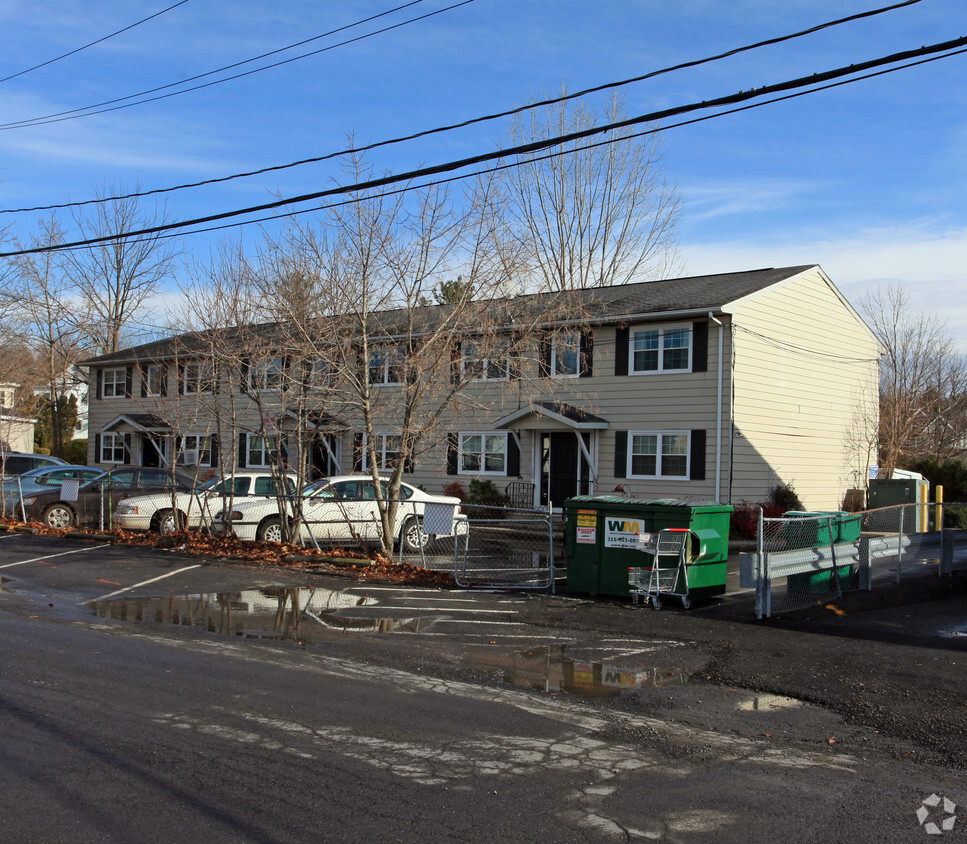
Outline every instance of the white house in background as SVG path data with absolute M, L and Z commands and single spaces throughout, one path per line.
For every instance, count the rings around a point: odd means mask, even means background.
M 625 488 L 644 498 L 674 497 L 727 502 L 763 501 L 774 486 L 792 485 L 808 509 L 839 508 L 848 489 L 865 486 L 876 439 L 879 347 L 876 337 L 817 264 L 588 289 L 575 293 L 580 319 L 552 324 L 523 357 L 481 361 L 474 357 L 472 336 L 457 344 L 439 379 L 451 379 L 454 366 L 480 375 L 466 389 L 472 400 L 442 413 L 441 433 L 406 466 L 408 482 L 435 493 L 451 482 L 485 479 L 525 497 L 526 503 L 559 505 L 570 496 Z M 118 464 L 167 465 L 175 454 L 190 451 L 199 466 L 213 471 L 265 465 L 287 433 L 285 411 L 267 421 L 250 395 L 255 371 L 270 391 L 289 367 L 312 373 L 318 362 L 289 360 L 280 350 L 273 358 L 271 326 L 250 328 L 264 334 L 265 360 L 252 362 L 241 379 L 216 371 L 207 356 L 213 338 L 187 334 L 86 360 L 92 386 L 89 464 L 109 467 Z M 313 426 L 319 438 L 308 458 L 320 475 L 367 468 L 361 419 L 321 401 Z M 404 324 L 394 312 L 381 313 L 382 345 L 367 362 L 370 383 L 382 391 L 406 390 Z M 396 457 L 399 434 L 386 419 L 373 430 L 380 462 Z M 430 307 L 419 316 L 429 331 L 443 309 Z M 539 313 L 540 293 L 527 298 Z M 231 333 L 213 339 L 230 346 Z M 191 420 L 174 431 L 174 419 Z
M 36 423 L 36 419 L 19 416 L 15 412 L 15 404 L 16 390 L 20 385 L 16 383 L 6 382 L 0 384 L 0 451 L 34 453 L 34 427 Z
M 89 435 L 89 391 L 84 374 L 76 366 L 70 365 L 55 385 L 59 395 L 73 396 L 77 401 L 77 421 L 71 437 L 72 440 L 87 439 Z M 50 385 L 34 387 L 34 397 L 50 397 Z

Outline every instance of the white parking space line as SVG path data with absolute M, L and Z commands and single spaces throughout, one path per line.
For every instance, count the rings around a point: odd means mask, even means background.
M 381 611 L 386 610 L 404 610 L 408 612 L 431 611 L 444 613 L 450 611 L 462 614 L 487 614 L 512 615 L 513 611 L 509 610 L 479 609 L 441 606 L 439 607 L 427 607 L 399 606 L 379 603 L 379 604 L 368 605 L 368 608 Z
M 76 549 L 69 551 L 45 555 L 17 562 L 0 565 L 0 569 L 4 569 L 25 564 L 37 562 L 43 562 L 49 559 L 77 553 L 109 547 L 111 543 L 106 543 L 99 545 Z
M 201 567 L 201 563 L 196 565 L 187 566 L 165 574 L 114 591 L 94 599 L 94 601 L 102 601 L 118 595 L 156 582 L 189 570 Z M 81 605 L 87 604 L 89 601 L 83 601 Z

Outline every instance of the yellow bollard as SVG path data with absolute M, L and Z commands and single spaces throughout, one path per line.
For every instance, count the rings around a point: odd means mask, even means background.
M 942 530 L 943 520 L 943 485 L 938 485 L 935 489 L 935 500 L 936 504 L 935 509 L 935 530 L 939 531 Z
M 929 489 L 928 484 L 918 484 L 918 521 L 920 533 L 926 533 L 928 528 L 928 507 Z

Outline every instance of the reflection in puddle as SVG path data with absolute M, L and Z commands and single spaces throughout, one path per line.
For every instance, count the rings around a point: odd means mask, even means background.
M 504 681 L 514 685 L 550 692 L 564 691 L 586 697 L 610 697 L 627 690 L 648 686 L 684 685 L 690 679 L 683 669 L 640 666 L 631 667 L 603 662 L 578 661 L 564 656 L 564 645 L 557 645 L 507 653 L 502 653 L 489 650 L 472 652 L 467 655 L 467 663 L 475 669 L 487 671 L 504 671 Z
M 396 618 L 374 618 L 352 614 L 354 609 L 373 603 L 373 599 L 340 591 L 316 588 L 281 588 L 152 598 L 126 598 L 89 603 L 98 617 L 126 621 L 145 621 L 197 628 L 220 634 L 262 639 L 308 641 L 325 631 L 368 633 L 419 632 L 430 626 L 435 619 L 418 617 Z
M 771 711 L 781 709 L 798 707 L 802 705 L 802 701 L 796 699 L 778 695 L 772 695 L 766 694 L 741 702 L 738 706 L 738 710 L 749 711 Z

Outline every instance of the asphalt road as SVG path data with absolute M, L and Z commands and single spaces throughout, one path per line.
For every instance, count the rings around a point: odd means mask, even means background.
M 916 815 L 924 799 L 939 795 L 923 823 L 955 822 L 947 837 L 967 835 L 967 688 L 965 638 L 940 634 L 967 623 L 963 579 L 851 597 L 835 606 L 758 624 L 741 596 L 682 611 L 634 609 L 624 602 L 561 596 L 424 590 L 266 569 L 226 567 L 170 553 L 9 534 L 0 538 L 0 730 L 0 838 L 5 841 L 622 841 L 934 841 Z

